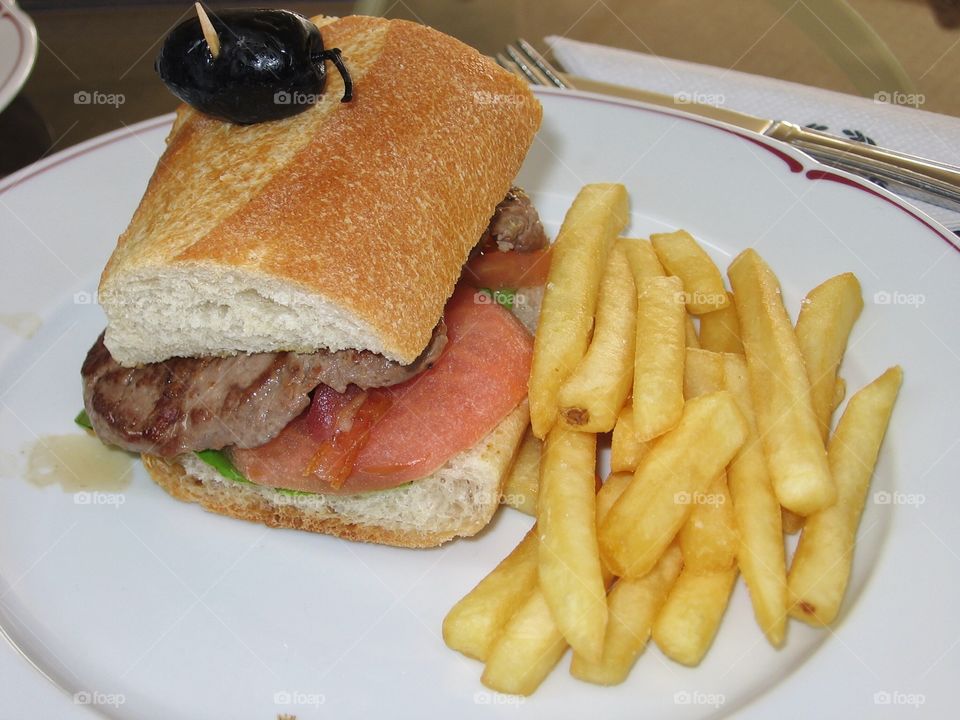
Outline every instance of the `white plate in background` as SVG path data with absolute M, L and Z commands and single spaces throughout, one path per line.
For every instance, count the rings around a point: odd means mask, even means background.
M 842 369 L 850 394 L 893 364 L 904 366 L 905 379 L 862 524 L 850 589 L 837 627 L 819 632 L 792 621 L 785 649 L 772 650 L 755 624 L 743 584 L 739 584 L 714 646 L 696 670 L 670 663 L 651 644 L 624 685 L 602 689 L 571 679 L 565 658 L 534 696 L 521 700 L 489 693 L 479 682 L 482 666 L 445 648 L 439 634 L 444 613 L 510 550 L 531 520 L 506 508 L 483 535 L 424 552 L 364 545 L 219 517 L 167 497 L 139 468 L 121 504 L 81 504 L 57 487 L 36 488 L 18 476 L 33 437 L 76 432 L 71 420 L 81 404 L 79 366 L 104 322 L 99 308 L 87 302 L 118 234 L 124 229 L 162 148 L 170 117 L 153 120 L 70 149 L 0 183 L 0 242 L 3 312 L 43 320 L 29 339 L 0 328 L 0 452 L 9 470 L 0 483 L 0 625 L 25 655 L 67 691 L 49 686 L 49 701 L 83 716 L 91 708 L 70 703 L 73 693 L 99 693 L 101 714 L 116 718 L 323 717 L 722 717 L 896 717 L 909 710 L 921 718 L 953 715 L 955 678 L 960 674 L 960 539 L 958 470 L 960 466 L 960 257 L 949 233 L 896 198 L 770 141 L 710 122 L 611 98 L 543 90 L 544 124 L 519 177 L 553 233 L 582 183 L 624 181 L 632 198 L 632 236 L 683 226 L 708 245 L 722 267 L 742 248 L 754 245 L 779 275 L 793 315 L 804 292 L 836 273 L 853 270 L 861 280 L 866 304 Z M 0 645 L 0 677 L 25 677 L 0 694 L 0 716 L 25 714 L 36 709 L 37 673 L 10 648 Z
M 25 83 L 35 62 L 38 49 L 38 39 L 36 29 L 31 19 L 18 6 L 13 0 L 0 0 L 0 112 L 10 103 Z

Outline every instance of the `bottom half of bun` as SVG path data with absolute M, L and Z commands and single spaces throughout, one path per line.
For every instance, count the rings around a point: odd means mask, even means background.
M 227 479 L 191 454 L 169 459 L 143 454 L 143 462 L 154 481 L 171 495 L 183 501 L 198 503 L 207 511 L 277 527 L 291 528 L 332 535 L 351 540 L 414 548 L 434 547 L 454 538 L 472 536 L 488 524 L 500 503 L 502 485 L 529 421 L 528 403 L 524 401 L 475 446 L 454 456 L 431 475 L 390 490 L 351 495 L 331 495 L 288 492 L 254 484 Z

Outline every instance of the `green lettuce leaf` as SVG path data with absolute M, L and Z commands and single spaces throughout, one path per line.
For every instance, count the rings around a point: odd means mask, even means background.
M 203 450 L 195 453 L 200 460 L 209 465 L 219 472 L 225 478 L 239 482 L 251 483 L 233 464 L 227 455 L 223 452 L 219 450 Z

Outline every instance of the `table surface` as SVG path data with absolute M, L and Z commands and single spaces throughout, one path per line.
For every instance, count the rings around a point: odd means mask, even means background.
M 490 54 L 521 35 L 545 50 L 543 37 L 553 34 L 863 95 L 863 84 L 882 74 L 870 67 L 872 59 L 852 48 L 819 18 L 835 11 L 839 0 L 809 0 L 800 4 L 777 0 L 746 0 L 733 4 L 710 4 L 697 0 L 555 0 L 549 3 L 520 0 L 363 0 L 357 2 L 266 2 L 252 5 L 288 7 L 308 15 L 362 13 L 414 19 L 443 30 Z M 20 0 L 37 25 L 41 45 L 36 65 L 23 91 L 0 116 L 0 176 L 90 137 L 175 109 L 177 103 L 156 76 L 152 65 L 160 42 L 170 28 L 192 12 L 192 3 L 137 0 L 111 4 L 89 0 Z M 960 94 L 955 91 L 960 64 L 960 11 L 949 10 L 956 3 L 913 0 L 850 0 L 849 4 L 899 64 L 915 90 L 923 95 L 925 110 L 960 116 Z M 74 103 L 74 94 L 83 91 L 111 94 L 123 100 L 114 104 L 86 105 Z M 244 0 L 208 4 L 214 8 L 242 5 Z

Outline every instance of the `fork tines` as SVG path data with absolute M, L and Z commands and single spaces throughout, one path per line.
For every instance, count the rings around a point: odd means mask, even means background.
M 561 77 L 561 72 L 547 61 L 530 43 L 520 37 L 515 44 L 508 44 L 505 48 L 505 53 L 498 53 L 495 58 L 501 66 L 520 76 L 532 85 L 550 85 L 562 88 L 571 88 L 570 84 Z

